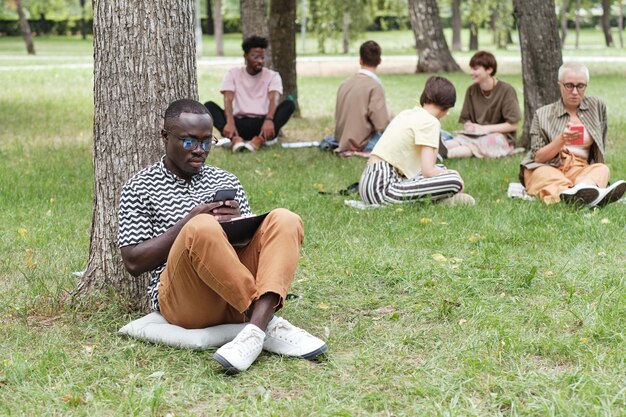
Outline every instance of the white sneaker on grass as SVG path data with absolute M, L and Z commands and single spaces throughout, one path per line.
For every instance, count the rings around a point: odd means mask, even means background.
M 471 195 L 464 193 L 458 193 L 452 196 L 442 199 L 438 201 L 438 204 L 446 206 L 467 205 L 475 205 L 475 199 Z
M 606 205 L 617 201 L 621 199 L 626 192 L 626 181 L 622 180 L 618 180 L 608 187 L 600 190 L 598 197 L 592 202 L 587 206 L 591 208 L 596 206 L 603 207 Z
M 560 197 L 561 201 L 568 204 L 576 204 L 585 206 L 590 207 L 593 202 L 597 199 L 600 193 L 600 189 L 598 187 L 584 183 L 579 183 L 568 189 L 561 192 Z
M 323 341 L 300 328 L 293 325 L 286 320 L 275 315 L 267 326 L 265 340 L 263 344 L 263 349 L 268 352 L 286 356 L 298 357 L 306 359 L 312 359 L 327 351 L 327 345 Z
M 253 362 L 257 359 L 263 348 L 263 343 L 265 338 L 265 334 L 260 328 L 253 324 L 247 324 L 232 341 L 224 345 L 217 350 L 213 357 L 216 360 L 230 373 L 236 374 L 249 368 Z

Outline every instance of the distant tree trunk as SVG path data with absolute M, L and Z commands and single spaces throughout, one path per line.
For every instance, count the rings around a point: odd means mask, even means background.
M 283 95 L 285 100 L 293 100 L 296 106 L 296 111 L 295 115 L 299 115 L 296 61 L 296 20 L 297 6 L 295 0 L 271 0 L 270 6 L 272 17 L 270 21 L 270 35 L 272 39 L 280 39 L 280 42 L 276 42 L 273 49 L 273 58 L 275 65 L 275 69 L 280 73 L 283 84 Z
M 343 13 L 342 36 L 342 50 L 344 54 L 348 54 L 349 52 L 349 45 L 350 41 L 349 37 L 350 33 L 350 17 L 349 13 L 345 12 Z
M 580 24 L 580 18 L 579 14 L 580 6 L 580 0 L 576 1 L 575 22 L 575 49 L 578 49 L 579 47 Z
M 469 26 L 470 31 L 469 46 L 469 50 L 478 50 L 479 43 L 478 42 L 478 26 L 474 23 L 470 23 L 470 28 Z
M 85 0 L 80 0 L 81 16 L 81 36 L 83 40 L 86 40 L 87 34 L 86 19 Z
M 224 31 L 222 15 L 222 0 L 215 0 L 214 5 L 215 8 L 213 16 L 214 31 L 215 35 L 216 53 L 217 56 L 224 56 Z
M 20 30 L 22 34 L 24 41 L 26 45 L 27 53 L 31 55 L 35 55 L 35 50 L 30 29 L 30 26 L 24 12 L 21 0 L 16 0 L 16 6 L 19 18 L 19 22 Z
M 452 0 L 451 4 L 452 14 L 451 25 L 452 23 L 452 51 L 462 51 L 461 34 L 461 15 L 460 6 L 461 0 Z
M 122 186 L 134 173 L 158 160 L 164 150 L 160 134 L 164 110 L 171 101 L 182 98 L 197 98 L 194 14 L 194 0 L 156 0 L 141 2 L 129 2 L 125 0 L 94 0 L 94 22 L 94 197 L 89 257 L 85 273 L 74 294 L 78 295 L 92 291 L 112 289 L 133 308 L 146 308 L 147 273 L 136 279 L 125 271 L 117 245 L 117 213 Z M 150 15 L 149 22 L 144 19 Z
M 561 25 L 561 47 L 563 48 L 565 45 L 566 39 L 568 32 L 568 20 L 569 4 L 569 0 L 562 0 L 560 14 L 561 12 L 561 17 L 560 21 Z
M 608 48 L 614 45 L 613 38 L 611 32 L 610 20 L 611 16 L 611 0 L 602 0 L 603 13 L 602 18 L 602 26 L 605 38 L 605 43 Z
M 454 72 L 461 71 L 461 69 L 450 53 L 447 43 L 444 36 L 443 29 L 436 0 L 409 0 L 409 12 L 411 24 L 414 33 L 418 55 L 418 61 L 416 69 L 416 73 L 425 73 Z
M 206 33 L 209 35 L 214 35 L 215 33 L 214 25 L 212 0 L 207 0 L 207 6 L 206 8 L 207 12 L 207 16 Z
M 515 10 L 518 18 L 524 95 L 524 131 L 522 137 L 522 143 L 524 147 L 529 148 L 529 132 L 532 119 L 536 110 L 542 106 L 557 101 L 560 97 L 557 85 L 558 69 L 562 64 L 562 53 L 558 30 L 558 24 L 553 2 L 547 2 L 543 0 L 514 0 Z
M 619 0 L 618 3 L 619 12 L 618 21 L 618 32 L 620 45 L 620 49 L 624 47 L 623 39 L 624 21 L 624 16 L 623 9 L 624 7 L 623 0 Z
M 265 0 L 240 0 L 240 8 L 243 39 L 253 35 L 264 37 L 268 39 L 269 45 L 265 52 L 265 66 L 269 68 L 274 68 L 272 56 L 272 43 L 269 34 L 268 18 L 267 9 L 267 4 Z

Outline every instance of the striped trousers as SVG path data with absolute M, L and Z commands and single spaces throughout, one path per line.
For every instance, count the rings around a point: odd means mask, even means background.
M 359 193 L 364 203 L 383 205 L 429 199 L 433 201 L 444 199 L 460 192 L 463 187 L 463 181 L 457 172 L 450 172 L 432 177 L 425 177 L 420 174 L 413 178 L 409 179 L 402 177 L 393 166 L 384 161 L 367 165 L 361 176 L 359 183 Z

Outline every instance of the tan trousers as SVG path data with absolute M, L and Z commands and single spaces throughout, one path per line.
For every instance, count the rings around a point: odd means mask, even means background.
M 304 234 L 302 221 L 299 216 L 285 209 L 275 209 L 268 214 L 248 245 L 240 250 L 232 247 L 219 223 L 210 215 L 197 215 L 185 225 L 174 242 L 169 254 L 166 267 L 160 277 L 159 296 L 160 312 L 169 322 L 187 328 L 201 328 L 221 324 L 246 322 L 245 313 L 253 302 L 265 293 L 274 293 L 281 296 L 277 310 L 283 303 L 296 271 Z
M 560 193 L 569 188 L 579 183 L 586 183 L 603 188 L 607 186 L 610 175 L 610 170 L 606 165 L 599 163 L 590 164 L 584 159 L 566 152 L 561 152 L 561 158 L 562 162 L 560 167 L 543 166 L 532 170 L 524 169 L 524 180 L 527 193 L 541 199 L 547 204 L 557 203 L 560 202 Z

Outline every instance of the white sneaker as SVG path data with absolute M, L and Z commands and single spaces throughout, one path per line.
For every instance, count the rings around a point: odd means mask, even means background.
M 300 328 L 293 325 L 286 320 L 275 315 L 268 325 L 266 331 L 266 337 L 263 345 L 263 349 L 271 353 L 287 356 L 299 357 L 306 359 L 313 359 L 327 350 L 327 346 L 323 341 Z
M 618 201 L 626 192 L 626 181 L 620 180 L 614 183 L 610 186 L 606 188 L 600 190 L 598 197 L 592 202 L 587 207 L 594 207 L 596 206 L 603 207 L 608 204 Z
M 575 185 L 569 189 L 565 190 L 560 193 L 560 198 L 562 202 L 570 204 L 575 204 L 584 205 L 588 207 L 597 199 L 600 193 L 600 189 L 596 186 L 583 183 Z
M 442 199 L 438 201 L 438 204 L 443 205 L 449 206 L 464 205 L 475 205 L 475 199 L 471 195 L 464 193 L 458 193 L 452 196 Z
M 253 324 L 247 324 L 232 341 L 224 345 L 217 350 L 213 357 L 230 373 L 236 374 L 249 368 L 253 362 L 257 359 L 262 350 L 265 337 L 265 333 Z

